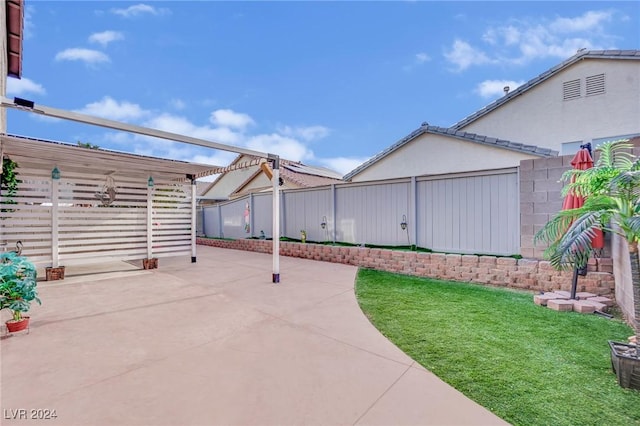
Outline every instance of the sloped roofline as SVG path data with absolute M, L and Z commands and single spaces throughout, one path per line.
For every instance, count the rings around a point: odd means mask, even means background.
M 209 184 L 203 192 L 203 196 L 204 195 L 210 191 L 218 182 L 222 177 L 226 175 L 226 173 L 221 173 L 220 175 L 216 177 L 216 179 Z M 238 163 L 239 161 L 245 154 L 238 154 L 236 158 L 228 165 L 232 166 Z
M 435 126 L 431 126 L 425 123 L 421 127 L 373 157 L 344 176 L 344 181 L 349 181 L 355 176 L 382 159 L 420 136 L 424 134 L 431 134 L 445 136 L 483 145 L 534 155 L 541 157 L 553 157 L 558 155 L 558 151 L 553 150 L 532 145 L 528 145 L 497 138 L 480 135 L 457 130 L 452 128 L 447 128 Z
M 585 50 L 578 53 L 534 78 L 490 104 L 454 124 L 451 128 L 459 130 L 522 94 L 545 81 L 563 70 L 584 59 L 606 59 L 629 60 L 640 60 L 640 50 Z

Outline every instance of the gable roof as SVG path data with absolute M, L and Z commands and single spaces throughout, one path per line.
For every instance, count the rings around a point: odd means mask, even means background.
M 344 180 L 348 181 L 361 172 L 415 139 L 424 134 L 431 134 L 451 137 L 465 141 L 509 150 L 542 157 L 550 157 L 557 156 L 558 152 L 547 148 L 543 148 L 536 146 L 513 142 L 507 140 L 464 132 L 454 129 L 428 125 L 426 122 L 421 127 L 410 134 L 373 157 L 344 176 Z
M 550 78 L 570 66 L 584 59 L 605 59 L 628 60 L 640 60 L 640 50 L 585 50 L 579 52 L 573 56 L 525 83 L 497 100 L 463 119 L 452 126 L 453 129 L 460 129 L 477 120 L 492 111 L 498 108 L 511 100 Z
M 286 182 L 290 182 L 296 185 L 297 187 L 308 188 L 342 182 L 342 178 L 340 174 L 332 170 L 322 167 L 306 165 L 300 162 L 295 162 L 290 160 L 280 159 L 280 176 Z M 212 182 L 207 182 L 207 186 L 202 192 L 201 198 L 206 199 L 206 194 L 211 190 L 224 178 L 237 171 L 232 168 L 237 166 L 243 169 L 251 169 L 254 171 L 250 175 L 242 180 L 238 180 L 233 191 L 227 196 L 236 196 L 240 194 L 242 190 L 260 175 L 264 171 L 259 167 L 258 158 L 253 157 L 241 154 L 228 166 L 231 170 L 223 172 Z M 256 164 L 252 164 L 255 160 Z
M 202 191 L 200 195 L 204 197 L 223 177 L 228 175 L 229 172 L 223 172 L 218 175 L 214 181 L 210 182 L 206 182 L 207 184 L 205 188 Z M 228 167 L 239 166 L 239 163 L 242 158 L 245 157 L 245 154 L 239 154 L 229 165 Z M 258 167 L 257 165 L 254 167 Z

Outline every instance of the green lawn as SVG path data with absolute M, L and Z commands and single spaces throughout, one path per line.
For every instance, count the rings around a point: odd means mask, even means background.
M 640 425 L 640 391 L 620 389 L 610 366 L 610 352 L 607 340 L 626 341 L 633 331 L 620 320 L 609 320 L 598 316 L 573 313 L 560 313 L 533 304 L 532 294 L 469 284 L 420 278 L 369 270 L 359 270 L 356 291 L 361 308 L 380 331 L 412 358 L 469 397 L 509 422 L 518 425 Z

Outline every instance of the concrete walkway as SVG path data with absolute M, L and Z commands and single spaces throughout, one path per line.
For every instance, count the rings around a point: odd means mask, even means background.
M 1 340 L 1 382 L 2 424 L 13 425 L 339 425 L 347 424 L 410 425 L 489 425 L 506 423 L 426 371 L 382 336 L 368 321 L 359 308 L 354 293 L 355 267 L 290 258 L 281 258 L 282 283 L 271 284 L 271 259 L 269 255 L 199 246 L 197 264 L 191 264 L 188 258 L 160 259 L 158 271 L 135 270 L 72 277 L 58 282 L 40 283 L 41 306 L 33 307 L 31 333 L 6 336 Z M 32 409 L 55 410 L 55 420 L 10 420 L 21 416 L 23 408 L 28 419 L 47 412 Z

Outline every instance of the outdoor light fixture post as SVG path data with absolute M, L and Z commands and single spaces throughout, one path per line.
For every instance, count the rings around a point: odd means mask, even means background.
M 323 216 L 322 221 L 320 225 L 323 230 L 326 229 L 327 225 L 327 220 L 326 216 Z
M 406 215 L 403 214 L 402 220 L 400 224 L 402 230 L 406 230 L 407 228 L 407 222 Z
M 155 184 L 154 181 L 153 177 L 151 176 L 150 175 L 147 182 L 147 186 L 150 188 L 153 188 Z
M 54 180 L 58 180 L 61 178 L 61 174 L 60 171 L 56 165 L 52 170 L 51 175 L 52 179 Z

